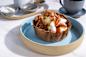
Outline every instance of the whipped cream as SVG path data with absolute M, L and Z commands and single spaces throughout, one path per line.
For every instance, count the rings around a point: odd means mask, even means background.
M 50 28 L 51 32 L 56 33 L 56 27 L 54 22 L 53 20 L 50 24 Z

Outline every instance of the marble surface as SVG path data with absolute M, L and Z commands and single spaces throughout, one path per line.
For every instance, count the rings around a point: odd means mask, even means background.
M 77 49 L 70 53 L 64 55 L 58 56 L 50 56 L 44 55 L 34 52 L 29 49 L 25 48 L 25 47 L 21 41 L 20 41 L 18 37 L 19 31 L 19 25 L 25 20 L 29 18 L 29 17 L 24 19 L 18 20 L 11 20 L 0 18 L 0 57 L 86 57 L 86 52 L 85 54 L 86 48 L 86 14 L 77 19 L 76 20 L 80 21 L 83 26 L 85 31 L 84 38 L 83 42 L 82 43 Z M 48 2 L 45 2 L 49 5 L 49 9 L 58 9 L 62 6 L 55 0 L 45 0 Z M 0 7 L 2 5 L 13 4 L 13 0 L 2 0 L 4 1 L 0 0 Z M 84 8 L 86 9 L 86 4 L 85 2 Z

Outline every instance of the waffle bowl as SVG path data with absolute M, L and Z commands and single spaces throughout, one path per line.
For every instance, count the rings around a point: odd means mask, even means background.
M 67 36 L 68 32 L 71 28 L 72 24 L 71 23 L 65 15 L 58 13 L 56 14 L 58 14 L 62 17 L 66 19 L 67 21 L 67 27 L 68 29 L 61 33 L 57 32 L 59 33 L 53 33 L 50 31 L 48 31 L 39 27 L 36 26 L 35 20 L 33 20 L 33 25 L 36 35 L 41 39 L 45 41 L 50 41 L 48 42 L 52 41 L 51 42 L 57 41 L 61 41 L 62 40 Z M 43 26 L 42 24 L 41 26 Z M 42 22 L 41 21 L 41 23 L 42 23 Z M 39 24 L 40 24 L 40 23 L 39 22 Z

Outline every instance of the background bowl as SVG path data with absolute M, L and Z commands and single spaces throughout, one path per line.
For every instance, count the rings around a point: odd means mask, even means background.
M 38 7 L 36 4 L 29 3 L 27 4 L 26 4 L 20 7 L 21 9 L 24 13 L 28 13 L 37 11 Z
M 0 15 L 3 16 L 11 16 L 15 14 L 16 10 L 13 8 L 9 6 L 1 6 L 0 9 Z
M 34 17 L 30 17 L 32 18 L 28 18 L 30 19 L 26 21 L 22 24 L 21 23 L 20 30 L 20 35 L 19 35 L 21 40 L 27 48 L 29 48 L 33 50 L 42 54 L 51 55 L 60 55 L 68 53 L 72 51 L 78 47 L 81 43 L 83 39 L 83 35 L 84 31 L 83 26 L 77 21 L 70 17 L 67 18 L 72 22 L 72 27 L 70 31 L 69 32 L 68 36 L 66 38 L 59 42 L 47 42 L 40 39 L 35 35 L 34 30 L 32 25 L 33 25 L 32 21 L 34 20 Z

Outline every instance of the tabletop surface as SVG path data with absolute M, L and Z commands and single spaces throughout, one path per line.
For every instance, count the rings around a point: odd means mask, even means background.
M 86 14 L 82 16 L 79 18 L 75 20 L 80 21 L 84 28 L 85 34 L 84 35 L 84 39 L 80 46 L 75 50 L 70 53 L 64 55 L 58 56 L 49 56 L 40 54 L 32 51 L 24 47 L 23 43 L 19 40 L 18 36 L 19 32 L 19 25 L 25 20 L 29 18 L 29 17 L 24 19 L 18 20 L 11 20 L 0 18 L 0 46 L 1 44 L 0 49 L 0 57 L 86 57 L 86 51 L 85 53 L 86 49 Z M 49 6 L 49 9 L 53 9 L 57 10 L 62 6 L 57 2 L 59 1 L 53 0 L 46 0 L 46 2 Z M 2 5 L 13 4 L 13 0 L 2 0 L 4 1 L 0 0 L 0 7 Z M 86 9 L 86 4 L 85 2 L 84 8 Z

